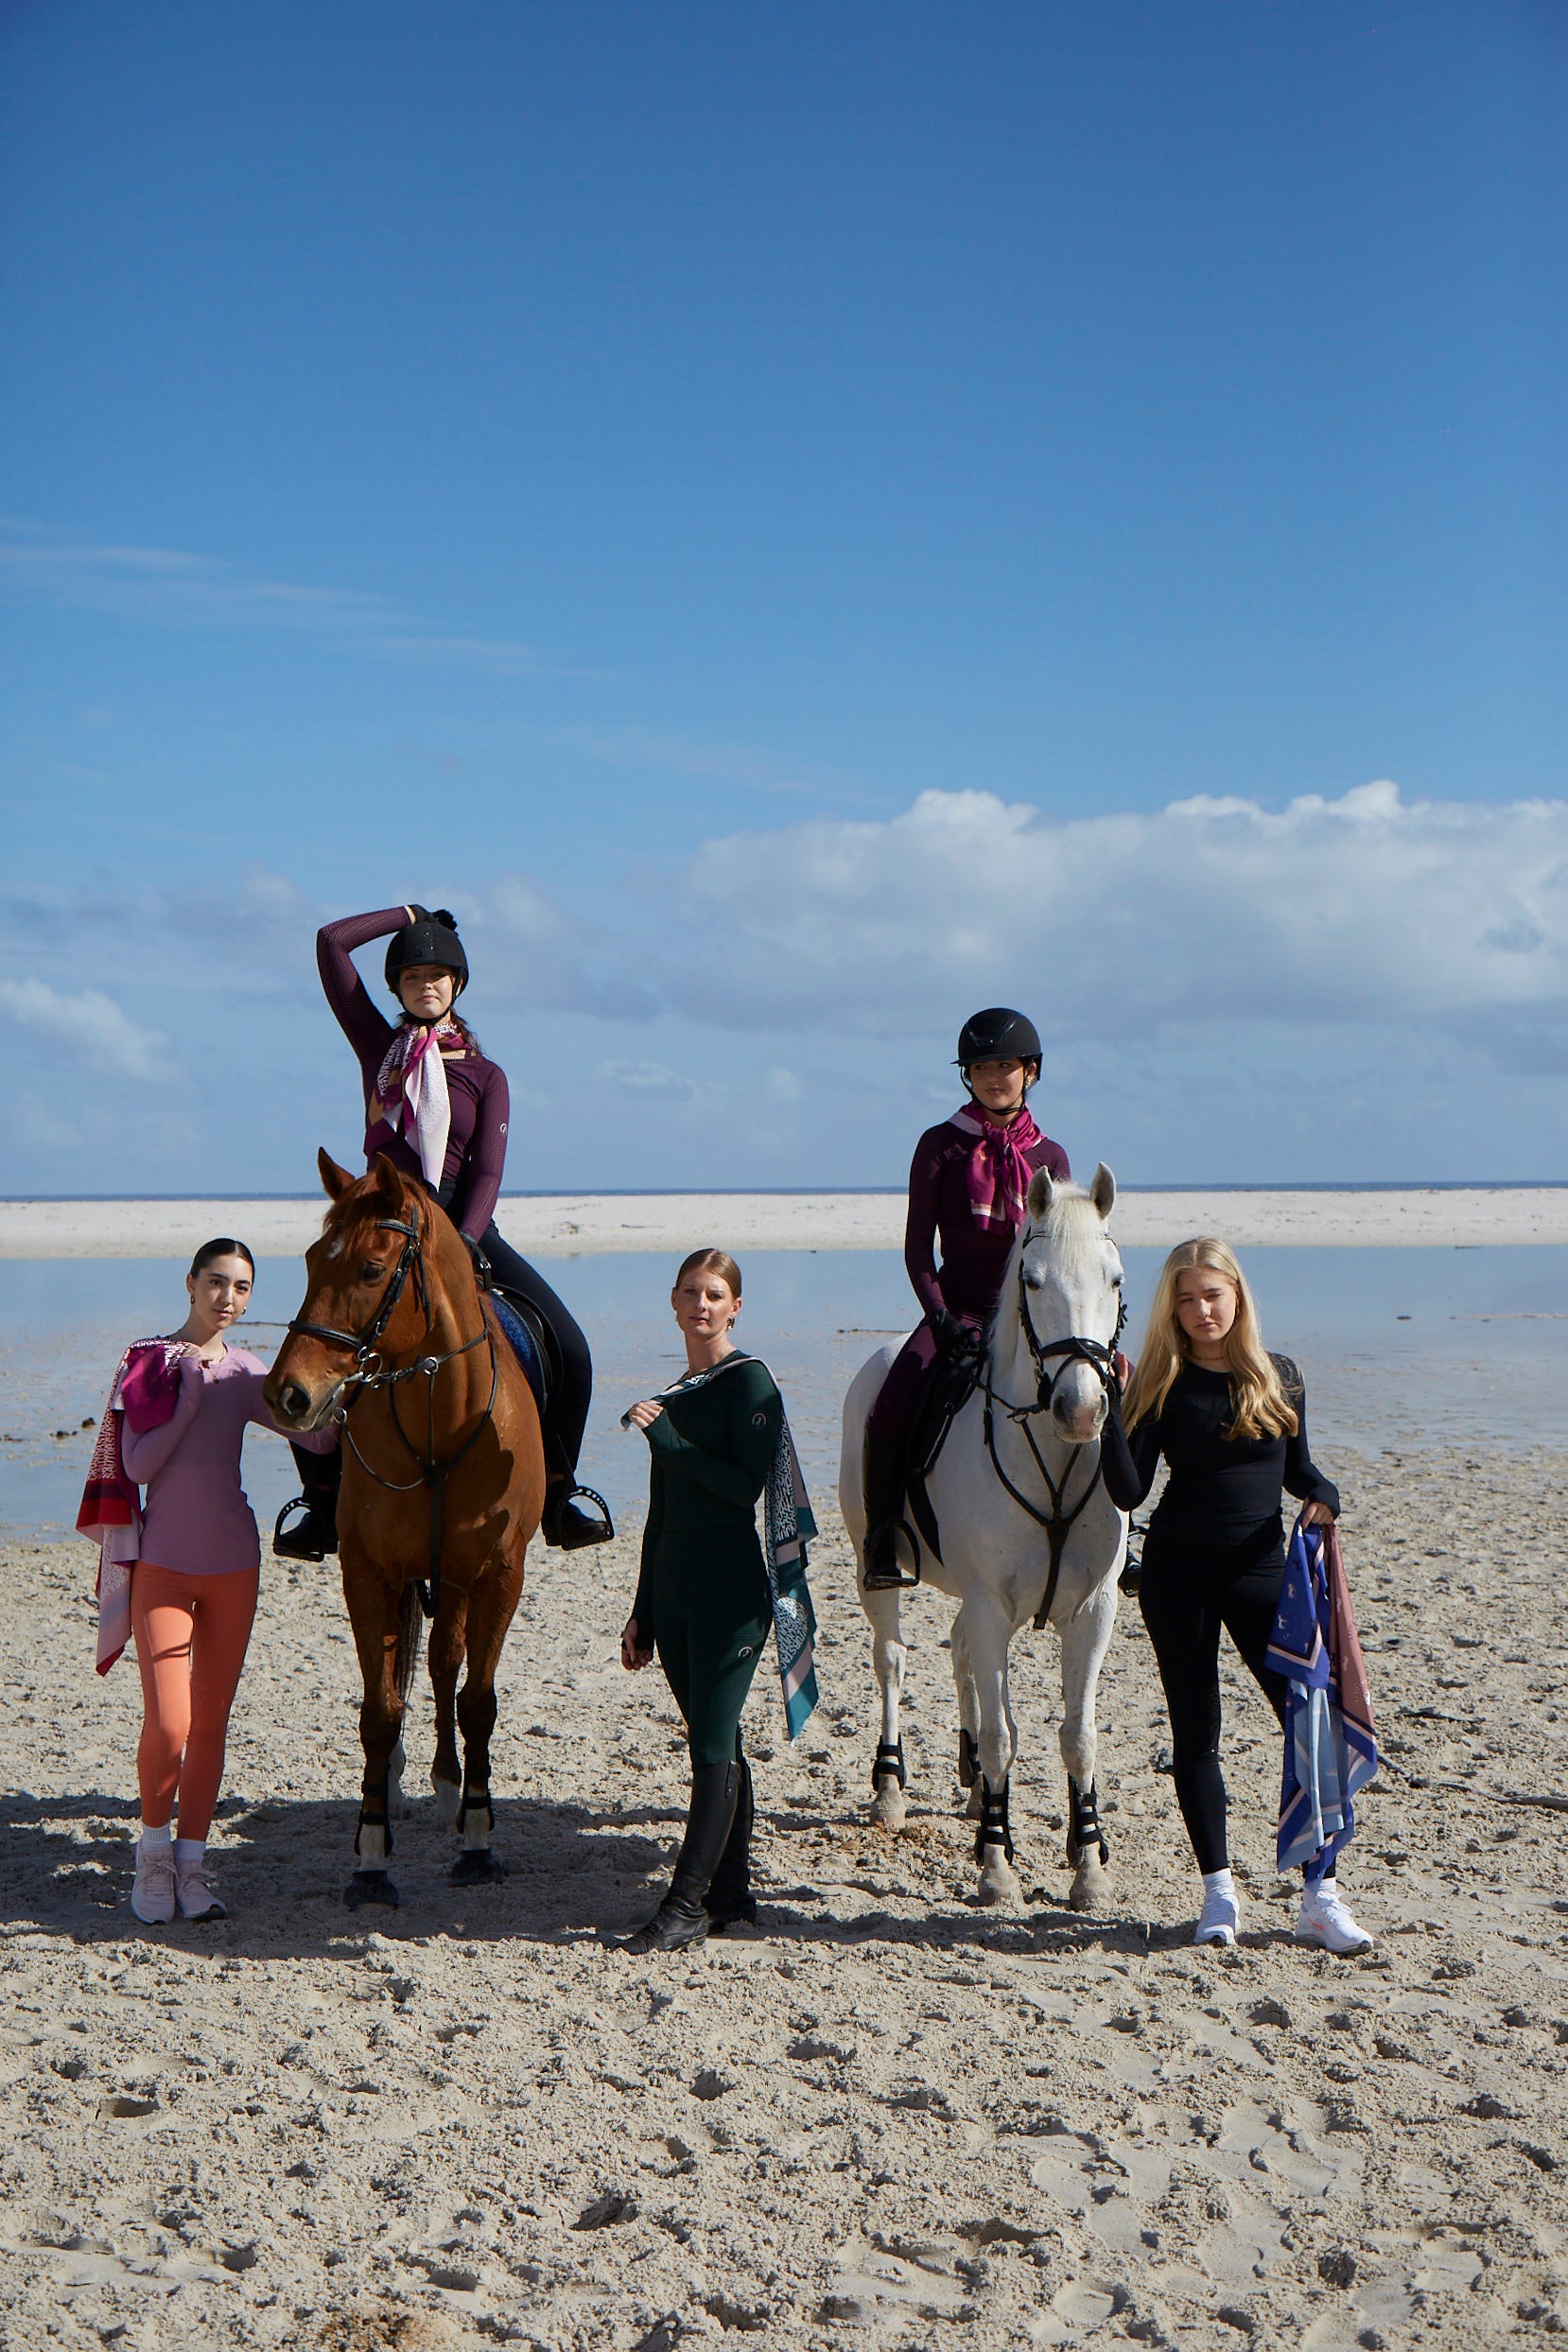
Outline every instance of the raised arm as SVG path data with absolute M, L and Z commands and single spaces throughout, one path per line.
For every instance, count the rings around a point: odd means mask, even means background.
M 407 905 L 344 918 L 322 927 L 317 933 L 317 965 L 327 1002 L 358 1057 L 379 1061 L 393 1037 L 393 1024 L 376 1008 L 352 959 L 353 950 L 372 941 L 392 935 L 411 919 Z
M 684 1477 L 740 1508 L 754 1508 L 768 1480 L 783 1422 L 783 1402 L 762 1366 L 749 1364 L 725 1376 L 735 1383 L 730 1410 L 730 1436 L 736 1459 L 727 1461 L 691 1444 L 677 1433 L 667 1411 L 652 1423 L 646 1433 L 653 1450 L 668 1474 Z

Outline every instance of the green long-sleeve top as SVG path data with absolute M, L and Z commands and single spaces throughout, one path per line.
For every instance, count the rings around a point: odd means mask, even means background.
M 775 1458 L 783 1421 L 783 1402 L 765 1366 L 746 1356 L 688 1391 L 674 1394 L 646 1433 L 651 1454 L 650 1501 L 642 1545 L 639 1579 L 632 1612 L 643 1640 L 653 1635 L 658 1586 L 684 1587 L 693 1578 L 717 1568 L 743 1581 L 749 1566 L 763 1575 L 755 1514 Z

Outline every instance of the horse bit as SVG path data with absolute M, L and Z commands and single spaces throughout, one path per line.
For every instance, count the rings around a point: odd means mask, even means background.
M 444 1353 L 423 1355 L 405 1368 L 386 1369 L 376 1345 L 398 1304 L 411 1269 L 427 1340 L 430 1332 L 430 1313 L 418 1223 L 379 1219 L 375 1228 L 405 1236 L 399 1258 L 372 1321 L 357 1334 L 298 1318 L 287 1325 L 288 1335 L 311 1336 L 353 1351 L 356 1365 L 343 1385 L 357 1390 L 346 1408 L 342 1431 L 357 1460 L 375 1484 L 391 1492 L 409 1492 L 426 1486 L 431 1493 L 430 1576 L 418 1586 L 423 1613 L 432 1619 L 440 1603 L 445 1479 L 465 1456 L 493 1418 L 498 1382 L 498 1365 L 488 1319 L 475 1338 Z M 365 1462 L 346 1416 L 360 1395 L 377 1388 L 391 1389 L 421 1374 L 427 1380 L 427 1448 L 423 1457 L 404 1431 L 393 1397 L 389 1398 L 392 1424 L 421 1475 L 402 1484 L 382 1478 Z M 440 1368 L 489 1340 L 492 1376 L 489 1399 L 481 1418 L 456 1455 L 444 1463 L 435 1458 L 434 1409 L 435 1377 Z
M 1031 1425 L 1034 1419 L 1050 1408 L 1057 1380 L 1069 1362 L 1086 1362 L 1096 1373 L 1108 1399 L 1120 1389 L 1114 1356 L 1127 1315 L 1125 1298 L 1120 1291 L 1116 1329 L 1108 1345 L 1076 1334 L 1050 1343 L 1040 1342 L 1029 1308 L 1023 1252 L 1020 1248 L 1018 1278 L 1019 1317 L 1037 1371 L 1037 1401 L 1031 1405 L 1016 1405 L 995 1392 L 988 1368 L 983 1373 L 984 1442 L 996 1473 L 1006 1491 L 1046 1533 L 1050 1555 L 1048 1577 L 1043 1597 L 1033 1620 L 1037 1630 L 1046 1625 L 1054 1600 L 1066 1538 L 1100 1483 L 1103 1473 L 1103 1451 L 1097 1457 L 1093 1475 L 1071 1509 L 1064 1509 L 1064 1498 L 1075 1453 L 1057 1482 L 1049 1471 Z M 997 1407 L 1022 1432 L 1051 1499 L 1050 1513 L 1041 1510 L 1011 1479 L 998 1457 L 993 1410 Z M 1049 1359 L 1061 1359 L 1053 1370 Z

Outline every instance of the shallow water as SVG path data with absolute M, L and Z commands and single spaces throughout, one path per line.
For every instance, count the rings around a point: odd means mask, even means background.
M 1469 1450 L 1560 1442 L 1568 1418 L 1568 1249 L 1276 1249 L 1252 1252 L 1248 1263 L 1270 1342 L 1298 1357 L 1309 1383 L 1310 1433 L 1317 1458 L 1332 1473 L 1337 1453 L 1440 1443 Z M 0 1261 L 0 1531 L 57 1535 L 71 1527 L 108 1378 L 127 1339 L 173 1325 L 183 1311 L 183 1283 L 166 1261 Z M 830 1500 L 835 1481 L 843 1393 L 866 1353 L 913 1322 L 913 1302 L 899 1260 L 892 1253 L 757 1253 L 747 1262 L 742 1343 L 768 1359 L 783 1385 L 811 1491 Z M 539 1261 L 584 1326 L 594 1352 L 598 1393 L 582 1467 L 619 1513 L 637 1511 L 646 1487 L 644 1446 L 617 1425 L 626 1403 L 676 1375 L 684 1363 L 666 1304 L 671 1267 L 664 1258 L 620 1255 Z M 292 1259 L 259 1263 L 254 1318 L 240 1329 L 239 1340 L 269 1361 L 301 1296 L 301 1265 Z M 294 1488 L 291 1461 L 281 1440 L 254 1432 L 246 1454 L 247 1489 L 264 1524 Z M 1125 1251 L 1131 1334 L 1140 1333 L 1162 1252 Z

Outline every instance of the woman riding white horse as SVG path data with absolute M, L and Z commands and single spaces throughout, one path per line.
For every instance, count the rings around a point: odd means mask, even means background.
M 1094 1693 L 1114 1621 L 1126 1524 L 1100 1478 L 1098 1440 L 1119 1369 L 1122 1264 L 1106 1225 L 1115 1195 L 1114 1178 L 1102 1164 L 1088 1191 L 1037 1173 L 1028 1187 L 1026 1221 L 1010 1256 L 975 1392 L 957 1413 L 926 1484 L 941 1551 L 925 1564 L 923 1579 L 960 1602 L 950 1640 L 961 1722 L 961 1773 L 978 1777 L 982 1807 L 976 1847 L 982 1900 L 1018 1899 L 1008 1820 L 1008 1779 L 1018 1744 L 1007 1679 L 1009 1643 L 1028 1621 L 1054 1624 L 1062 1641 L 1064 1713 L 1059 1744 L 1069 1778 L 1071 1902 L 1089 1908 L 1103 1891 L 1106 1851 L 1096 1809 Z M 882 1733 L 874 1771 L 874 1817 L 893 1828 L 903 1824 L 905 1771 L 898 1724 L 905 1660 L 897 1590 L 866 1588 L 862 1565 L 861 1599 L 874 1631 L 874 1661 L 882 1699 Z M 859 1560 L 863 1563 L 866 1525 L 862 1475 L 865 1427 L 878 1388 L 898 1350 L 884 1347 L 859 1372 L 845 1399 L 839 1496 Z

